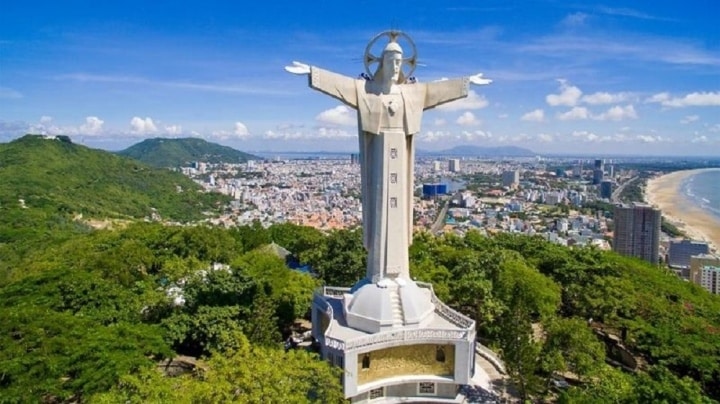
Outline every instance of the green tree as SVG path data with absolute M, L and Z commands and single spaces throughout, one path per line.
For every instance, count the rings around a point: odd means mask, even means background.
M 344 402 L 338 368 L 333 368 L 325 362 L 320 360 L 314 355 L 301 351 L 292 350 L 286 353 L 279 349 L 262 347 L 251 345 L 243 335 L 237 334 L 238 347 L 221 355 L 214 355 L 204 363 L 200 364 L 197 376 L 187 375 L 175 378 L 167 378 L 152 370 L 145 370 L 125 377 L 110 392 L 98 395 L 92 400 L 102 403 L 124 402 L 129 403 L 162 402 L 195 403 L 339 403 Z
M 362 243 L 362 230 L 357 228 L 349 230 L 345 229 L 332 231 L 327 237 L 323 246 L 316 251 L 308 252 L 305 257 L 301 256 L 301 260 L 310 264 L 325 285 L 342 286 L 351 286 L 365 276 L 367 254 Z
M 575 318 L 557 318 L 545 324 L 545 339 L 543 349 L 544 365 L 545 371 L 549 374 L 556 372 L 571 372 L 585 380 L 595 377 L 596 371 L 603 366 L 605 358 L 605 347 L 597 338 L 584 320 Z

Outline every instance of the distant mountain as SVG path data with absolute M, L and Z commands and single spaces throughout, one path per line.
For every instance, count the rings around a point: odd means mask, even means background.
M 93 218 L 145 218 L 157 212 L 162 218 L 185 221 L 204 217 L 203 212 L 215 210 L 224 205 L 228 197 L 218 194 L 204 192 L 198 184 L 178 172 L 151 167 L 136 160 L 72 143 L 68 137 L 47 138 L 39 135 L 27 135 L 8 143 L 0 144 L 0 215 L 4 215 L 11 210 L 30 214 L 39 212 L 78 214 Z
M 418 151 L 418 154 L 428 155 L 449 156 L 488 157 L 533 157 L 538 155 L 529 149 L 513 146 L 491 147 L 486 147 L 466 145 L 462 145 L 445 150 L 432 152 L 430 151 Z
M 194 161 L 213 163 L 241 163 L 251 160 L 261 159 L 259 157 L 224 146 L 196 138 L 169 139 L 165 138 L 154 138 L 145 140 L 117 153 L 118 154 L 136 159 L 156 167 L 179 167 Z

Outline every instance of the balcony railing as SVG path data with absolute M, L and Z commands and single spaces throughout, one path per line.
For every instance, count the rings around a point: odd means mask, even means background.
M 433 340 L 452 341 L 466 341 L 468 337 L 468 331 L 462 330 L 456 330 L 423 328 L 421 329 L 412 329 L 404 330 L 402 329 L 386 331 L 352 339 L 348 341 L 343 341 L 331 337 L 325 336 L 325 345 L 332 348 L 340 350 L 346 350 L 357 349 L 384 344 L 390 342 L 404 342 Z

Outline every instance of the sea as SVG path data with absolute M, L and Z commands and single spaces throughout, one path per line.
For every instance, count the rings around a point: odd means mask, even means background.
M 720 170 L 713 170 L 698 173 L 687 178 L 681 184 L 681 191 L 693 204 L 712 215 L 720 221 Z

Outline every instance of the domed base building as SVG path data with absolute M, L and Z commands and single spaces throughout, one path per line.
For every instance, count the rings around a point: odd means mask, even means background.
M 385 278 L 373 284 L 364 279 L 352 288 L 325 287 L 315 293 L 312 312 L 313 335 L 320 345 L 322 358 L 343 369 L 343 385 L 345 397 L 354 402 L 378 401 L 383 402 L 461 402 L 463 398 L 459 393 L 459 386 L 469 383 L 474 371 L 475 322 L 451 309 L 436 298 L 430 285 L 403 278 Z

